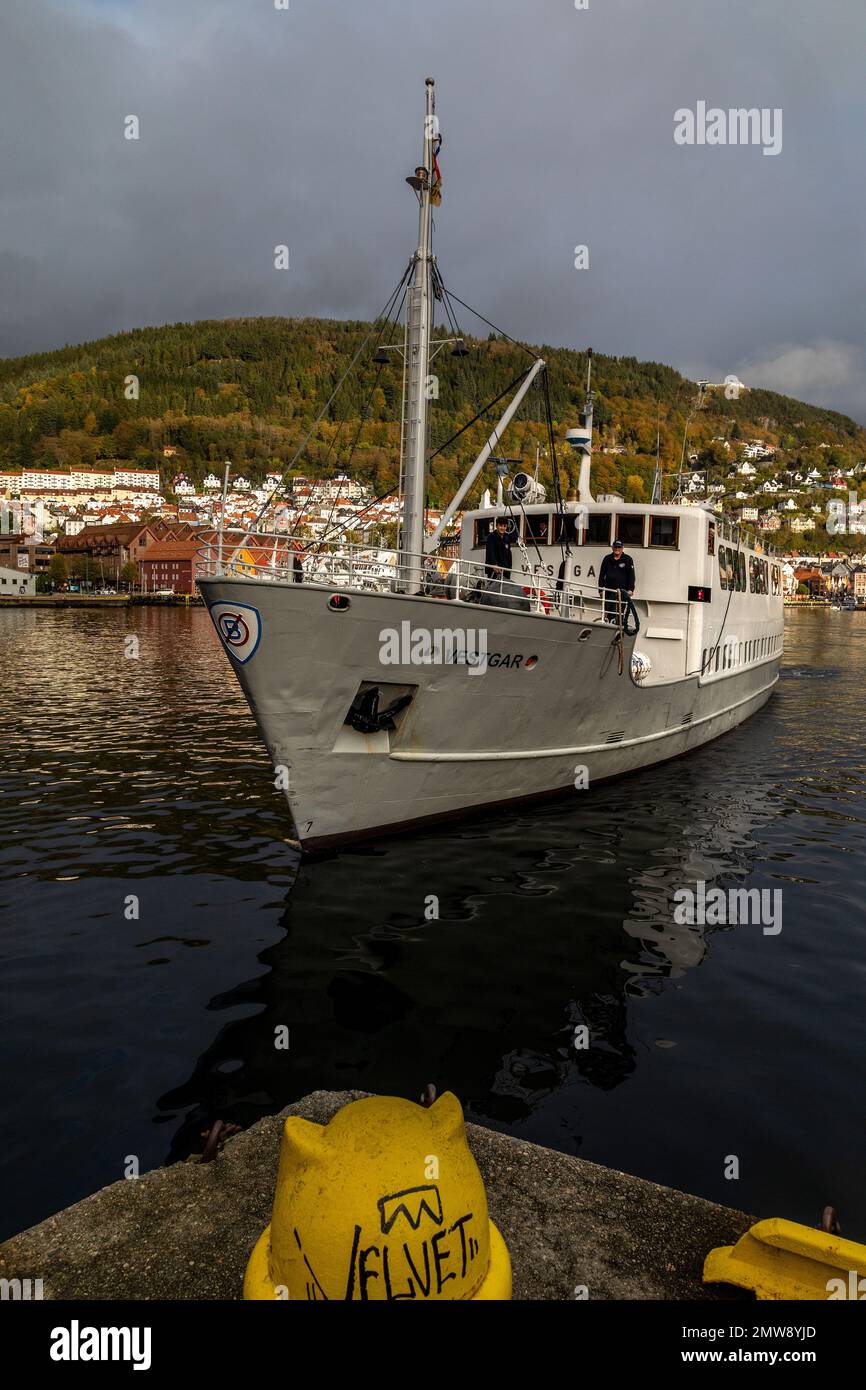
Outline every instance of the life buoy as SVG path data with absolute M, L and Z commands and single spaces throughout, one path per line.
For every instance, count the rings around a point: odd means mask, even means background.
M 546 615 L 550 613 L 551 605 L 551 600 L 547 595 L 545 590 L 524 586 L 523 593 L 530 598 L 534 597 L 540 599 Z

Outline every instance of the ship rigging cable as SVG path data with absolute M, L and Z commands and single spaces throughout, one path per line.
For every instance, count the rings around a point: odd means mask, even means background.
M 389 297 L 384 308 L 373 322 L 337 385 L 320 412 L 292 459 L 288 467 L 283 470 L 280 486 L 288 473 L 290 473 L 301 456 L 366 348 L 381 322 L 390 318 L 391 311 L 410 275 L 414 265 L 414 256 L 394 291 Z M 280 487 L 277 487 L 263 505 L 255 520 L 253 530 L 257 527 L 279 493 Z

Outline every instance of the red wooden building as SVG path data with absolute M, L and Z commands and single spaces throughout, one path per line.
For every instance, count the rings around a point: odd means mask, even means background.
M 199 552 L 202 546 L 201 539 L 186 540 L 167 540 L 151 545 L 138 562 L 142 586 L 145 592 L 153 592 L 161 590 L 170 590 L 178 594 L 194 594 L 196 590 L 196 578 L 202 568 Z

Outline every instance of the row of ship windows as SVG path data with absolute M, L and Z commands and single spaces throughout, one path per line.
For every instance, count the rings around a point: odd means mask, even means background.
M 746 583 L 747 571 L 745 554 L 721 545 L 718 555 L 720 586 L 723 590 L 746 591 Z M 781 589 L 781 570 L 778 564 L 769 565 L 767 561 L 755 556 L 750 556 L 748 566 L 748 589 L 750 593 L 779 595 Z
M 768 656 L 772 656 L 781 650 L 782 637 L 780 633 L 739 642 L 731 638 L 703 651 L 702 657 L 701 674 L 731 670 Z
M 550 514 L 526 513 L 520 516 L 510 515 L 507 536 L 513 544 L 518 538 L 537 544 L 557 544 L 564 543 L 609 546 L 614 538 L 621 540 L 625 547 L 677 549 L 679 537 L 679 518 L 672 516 L 634 514 L 590 513 L 587 517 L 580 514 Z M 476 520 L 474 543 L 476 548 L 484 547 L 488 536 L 495 527 L 495 517 Z

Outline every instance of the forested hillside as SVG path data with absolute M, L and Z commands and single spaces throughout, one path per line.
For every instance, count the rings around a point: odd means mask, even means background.
M 168 489 L 176 472 L 198 481 L 227 457 L 253 480 L 290 466 L 297 448 L 369 329 L 364 323 L 270 318 L 180 324 L 136 331 L 43 354 L 0 362 L 0 469 L 72 467 L 126 459 L 161 469 Z M 597 491 L 617 491 L 636 499 L 647 495 L 655 459 L 657 419 L 660 423 L 662 461 L 667 472 L 679 467 L 685 423 L 696 397 L 696 386 L 665 365 L 595 355 Z M 745 391 L 735 401 L 712 389 L 690 423 L 689 448 L 703 465 L 715 463 L 720 480 L 726 476 L 742 439 L 760 438 L 780 449 L 779 464 L 785 468 L 846 468 L 866 457 L 866 432 L 847 417 L 762 390 Z M 294 471 L 320 477 L 347 469 L 382 494 L 397 481 L 401 376 L 398 354 L 385 367 L 374 364 L 375 337 Z M 441 445 L 528 366 L 531 357 L 511 341 L 494 336 L 467 342 L 470 356 L 457 360 L 446 347 L 434 361 L 440 395 L 433 405 L 431 451 Z M 558 439 L 579 420 L 587 362 L 583 352 L 541 347 L 549 362 L 553 409 Z M 433 463 L 430 502 L 444 502 L 497 416 L 490 414 Z M 547 442 L 541 394 L 534 389 L 505 441 L 504 453 L 534 463 L 536 441 Z M 162 453 L 166 445 L 177 445 L 177 455 L 168 461 Z M 137 378 L 138 398 L 128 398 L 131 377 Z M 563 452 L 563 462 L 573 475 L 573 461 Z

